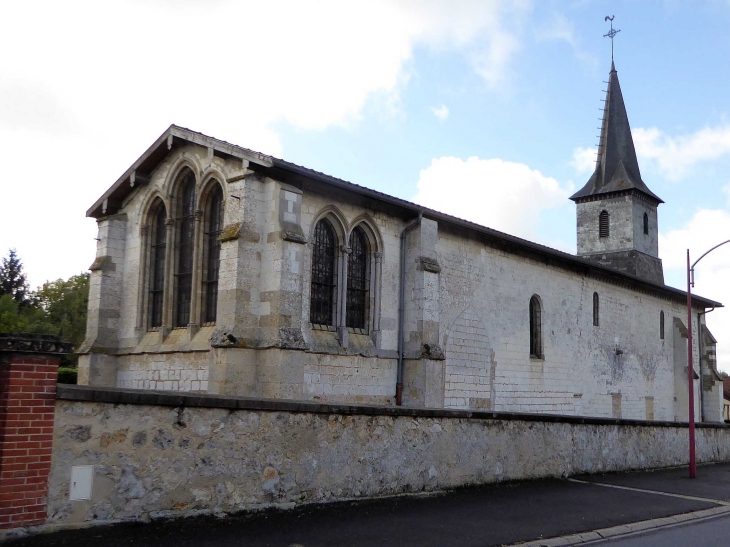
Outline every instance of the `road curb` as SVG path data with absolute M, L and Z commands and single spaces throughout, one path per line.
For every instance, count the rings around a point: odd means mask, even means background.
M 542 539 L 512 544 L 521 547 L 559 547 L 563 546 L 587 544 L 608 539 L 616 539 L 687 523 L 693 521 L 699 521 L 730 514 L 730 506 L 722 505 L 717 507 L 665 517 L 643 521 L 580 533 L 546 539 Z

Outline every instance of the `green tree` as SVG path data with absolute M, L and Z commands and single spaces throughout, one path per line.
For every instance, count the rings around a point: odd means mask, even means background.
M 30 292 L 27 280 L 23 270 L 22 262 L 17 256 L 16 249 L 10 249 L 8 257 L 2 259 L 2 264 L 0 264 L 0 296 L 5 295 L 10 295 L 21 308 L 31 304 Z
M 28 305 L 21 307 L 10 294 L 3 294 L 0 298 L 0 333 L 9 332 L 25 332 L 45 334 L 57 334 L 57 327 L 49 321 L 47 313 L 42 309 L 33 305 Z
M 81 345 L 85 337 L 90 274 L 85 273 L 70 277 L 67 281 L 60 279 L 44 283 L 42 287 L 38 289 L 34 295 L 42 310 L 46 312 L 48 321 L 56 327 L 56 333 L 62 340 L 70 342 L 77 348 Z
M 47 282 L 35 292 L 26 292 L 23 296 L 22 302 L 18 302 L 17 293 L 0 293 L 0 332 L 26 332 L 56 335 L 64 341 L 70 342 L 77 350 L 85 338 L 89 283 L 89 273 L 83 273 L 71 277 L 67 280 L 60 279 Z M 63 358 L 62 364 L 73 367 L 79 357 L 74 354 Z M 13 271 L 23 273 L 20 269 L 14 267 Z M 18 260 L 12 253 L 11 259 Z

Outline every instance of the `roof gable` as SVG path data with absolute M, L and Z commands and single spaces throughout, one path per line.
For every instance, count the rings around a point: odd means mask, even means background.
M 193 143 L 209 149 L 215 155 L 238 158 L 247 165 L 253 163 L 266 167 L 272 167 L 272 158 L 266 155 L 219 140 L 172 124 L 93 205 L 86 211 L 86 216 L 96 218 L 116 213 L 121 207 L 126 197 L 132 193 L 135 188 L 148 183 L 152 172 L 176 146 L 182 143 Z

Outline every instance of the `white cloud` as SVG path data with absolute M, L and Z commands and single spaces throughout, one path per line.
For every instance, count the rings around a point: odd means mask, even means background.
M 282 0 L 196 2 L 158 1 L 102 2 L 80 1 L 69 4 L 47 1 L 10 3 L 3 6 L 3 20 L 14 22 L 0 32 L 0 50 L 14 53 L 0 56 L 0 148 L 5 153 L 3 198 L 0 202 L 0 256 L 10 247 L 17 247 L 35 286 L 50 277 L 69 276 L 88 266 L 94 257 L 94 222 L 84 219 L 84 211 L 136 159 L 169 124 L 175 123 L 266 153 L 282 156 L 282 145 L 275 127 L 282 122 L 313 131 L 357 123 L 368 100 L 392 116 L 414 51 L 421 47 L 459 52 L 490 87 L 498 85 L 509 75 L 509 61 L 520 46 L 521 22 L 530 9 L 529 2 L 466 0 L 454 3 L 408 0 L 324 0 L 312 3 Z
M 690 257 L 692 262 L 696 261 L 702 254 L 715 245 L 730 238 L 730 211 L 704 209 L 699 211 L 682 227 L 659 236 L 660 253 L 665 271 L 665 281 L 684 290 L 686 286 L 686 250 L 690 248 Z M 721 302 L 730 308 L 730 243 L 707 255 L 696 267 L 694 292 L 705 297 Z M 707 315 L 707 323 L 720 342 L 717 347 L 719 367 L 730 372 L 730 345 L 727 338 L 730 333 L 730 311 L 726 309 L 719 309 Z
M 725 127 L 706 128 L 691 134 L 672 137 L 657 128 L 634 128 L 632 134 L 637 154 L 641 164 L 656 167 L 667 179 L 675 181 L 682 179 L 695 164 L 715 160 L 730 154 L 730 126 Z M 579 175 L 592 172 L 595 167 L 596 148 L 574 148 L 571 164 Z M 726 188 L 730 189 L 730 183 Z
M 679 180 L 684 177 L 692 166 L 701 162 L 715 160 L 730 153 L 730 126 L 706 128 L 691 134 L 673 137 L 654 127 L 634 129 L 632 132 L 637 154 L 641 160 L 651 162 L 670 180 Z
M 481 159 L 473 156 L 465 160 L 454 157 L 440 157 L 433 160 L 428 168 L 421 170 L 417 185 L 418 191 L 414 199 L 419 204 L 492 228 L 525 238 L 534 239 L 536 234 L 534 229 L 542 210 L 565 204 L 567 198 L 573 190 L 572 184 L 561 186 L 555 179 L 545 176 L 539 171 L 530 169 L 527 165 L 495 159 Z
M 584 49 L 575 35 L 575 31 L 573 23 L 566 17 L 562 14 L 554 13 L 549 21 L 538 28 L 534 32 L 534 36 L 537 42 L 560 41 L 564 41 L 572 48 L 573 52 L 577 59 L 593 68 L 598 67 L 598 59 Z
M 432 113 L 442 122 L 446 121 L 449 116 L 449 108 L 443 104 L 438 107 L 431 107 Z
M 582 175 L 592 173 L 596 167 L 597 149 L 593 148 L 587 148 L 579 147 L 573 150 L 573 158 L 570 162 L 570 165 L 575 169 L 576 173 Z
M 730 206 L 730 183 L 729 183 L 722 187 L 723 193 L 724 191 L 727 195 L 727 204 L 729 208 Z

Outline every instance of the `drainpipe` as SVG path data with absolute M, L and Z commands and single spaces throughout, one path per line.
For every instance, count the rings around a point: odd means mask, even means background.
M 400 235 L 400 274 L 399 297 L 398 336 L 398 357 L 397 372 L 396 395 L 396 406 L 402 406 L 403 374 L 404 338 L 405 295 L 406 257 L 406 240 L 407 232 L 421 224 L 422 214 L 420 211 L 417 219 L 415 219 L 404 228 Z

